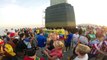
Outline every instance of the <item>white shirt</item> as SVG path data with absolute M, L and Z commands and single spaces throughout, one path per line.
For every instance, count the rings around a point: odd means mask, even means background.
M 79 58 L 78 56 L 73 60 L 88 60 L 88 55 L 86 53 L 85 56 L 83 58 Z
M 81 35 L 79 38 L 80 42 L 83 44 L 87 44 L 88 46 L 88 39 L 84 36 Z
M 73 34 L 73 41 L 76 42 L 78 41 L 79 35 L 80 34 Z

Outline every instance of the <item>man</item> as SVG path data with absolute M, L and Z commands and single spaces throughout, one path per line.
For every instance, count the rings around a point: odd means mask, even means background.
M 69 51 L 71 46 L 71 41 L 73 37 L 73 35 L 69 30 L 67 37 L 67 38 L 65 41 L 66 52 L 68 49 L 69 47 Z
M 45 38 L 43 33 L 40 33 L 37 38 L 38 45 L 37 43 L 38 47 L 40 47 L 42 50 L 43 52 L 45 45 L 46 47 L 46 38 Z

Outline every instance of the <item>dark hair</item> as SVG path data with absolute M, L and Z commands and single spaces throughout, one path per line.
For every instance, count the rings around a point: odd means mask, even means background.
M 26 55 L 29 56 L 34 56 L 36 52 L 36 50 L 34 48 L 30 48 L 26 50 Z
M 7 32 L 7 35 L 11 34 L 9 33 L 11 32 Z
M 24 37 L 25 35 L 26 34 L 22 33 L 18 36 L 20 36 L 20 39 Z

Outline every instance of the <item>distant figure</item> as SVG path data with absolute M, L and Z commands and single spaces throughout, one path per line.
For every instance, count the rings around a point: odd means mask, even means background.
M 8 31 L 9 33 L 8 29 L 5 29 L 4 34 L 5 35 L 7 35 Z
M 15 33 L 15 31 L 12 27 L 10 32 Z

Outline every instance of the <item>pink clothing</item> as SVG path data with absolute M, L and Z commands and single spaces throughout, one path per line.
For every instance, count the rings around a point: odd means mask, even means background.
M 54 49 L 50 52 L 50 56 L 57 56 L 59 59 L 62 58 L 63 54 L 62 53 L 62 49 L 57 49 L 59 50 Z

